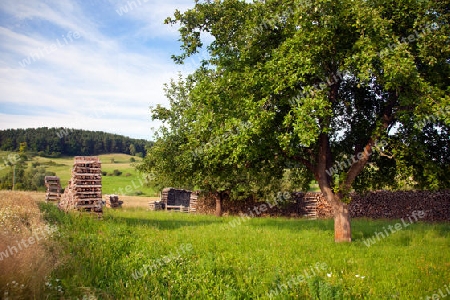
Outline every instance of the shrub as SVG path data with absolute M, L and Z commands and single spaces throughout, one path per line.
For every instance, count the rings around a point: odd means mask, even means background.
M 120 176 L 122 173 L 120 170 L 116 169 L 114 170 L 113 171 L 113 175 L 116 176 Z

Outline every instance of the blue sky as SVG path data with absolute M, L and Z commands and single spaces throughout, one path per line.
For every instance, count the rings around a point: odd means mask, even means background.
M 162 24 L 165 18 L 172 15 L 176 8 L 183 11 L 194 6 L 194 0 L 18 0 L 0 0 L 0 129 L 38 127 L 65 127 L 90 130 L 97 130 L 121 134 L 136 138 L 153 139 L 153 128 L 157 128 L 159 124 L 151 120 L 149 107 L 158 104 L 167 104 L 162 85 L 177 77 L 178 72 L 187 73 L 195 69 L 201 57 L 189 58 L 184 66 L 175 65 L 169 56 L 179 52 L 178 28 Z

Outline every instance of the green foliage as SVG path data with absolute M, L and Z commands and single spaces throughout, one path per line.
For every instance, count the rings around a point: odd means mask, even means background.
M 121 176 L 122 174 L 122 172 L 120 170 L 116 169 L 114 169 L 113 172 L 113 176 Z
M 23 160 L 19 160 L 14 164 L 9 167 L 6 173 L 2 176 L 0 176 L 0 189 L 12 189 L 13 183 L 13 179 L 15 180 L 15 184 L 14 188 L 17 190 L 41 190 L 41 191 L 45 189 L 45 176 L 52 176 L 56 175 L 54 172 L 48 171 L 41 164 L 37 162 L 33 162 L 29 164 Z
M 159 299 L 303 299 L 422 299 L 448 284 L 448 253 L 442 250 L 449 246 L 450 234 L 449 224 L 414 223 L 367 248 L 363 242 L 369 238 L 400 221 L 385 221 L 353 220 L 353 244 L 334 244 L 331 232 L 333 220 L 307 220 L 276 218 L 252 218 L 233 228 L 228 223 L 237 217 L 215 218 L 211 216 L 160 212 L 149 212 L 144 209 L 105 210 L 102 221 L 95 216 L 76 212 L 65 214 L 51 204 L 40 204 L 47 222 L 58 225 L 59 233 L 55 238 L 63 249 L 62 261 L 49 280 L 61 287 L 62 292 L 48 289 L 49 298 L 81 298 L 89 294 L 99 299 L 134 299 L 147 295 Z M 183 245 L 192 244 L 192 250 L 184 253 L 138 279 L 133 278 L 135 271 L 179 249 Z M 322 269 L 314 269 L 316 274 L 308 279 L 292 283 L 291 279 L 307 273 L 312 275 L 311 269 L 318 264 L 326 266 Z M 285 284 L 278 296 L 269 297 L 270 292 Z
M 311 299 L 318 300 L 324 299 L 331 300 L 339 300 L 343 299 L 343 287 L 334 286 L 327 282 L 320 277 L 316 276 L 308 281 L 308 285 L 311 296 Z
M 261 193 L 265 183 L 270 182 L 268 189 L 279 187 L 286 165 L 300 163 L 320 182 L 320 189 L 334 190 L 344 198 L 353 187 L 359 190 L 384 187 L 394 189 L 410 185 L 426 189 L 450 188 L 449 171 L 449 120 L 445 111 L 450 102 L 448 91 L 450 74 L 449 11 L 447 1 L 394 1 L 388 0 L 366 1 L 290 1 L 271 0 L 251 3 L 243 1 L 196 2 L 195 7 L 184 12 L 177 11 L 166 23 L 180 25 L 181 54 L 174 57 L 175 62 L 182 63 L 187 57 L 195 55 L 203 45 L 202 35 L 206 33 L 214 37 L 207 47 L 208 55 L 194 73 L 169 85 L 167 91 L 170 107 L 157 107 L 152 110 L 153 118 L 163 121 L 164 125 L 155 150 L 145 160 L 141 170 L 157 172 L 160 185 L 169 183 L 179 186 L 193 186 L 238 194 L 247 188 Z M 368 148 L 370 156 L 348 165 L 336 181 L 324 172 L 333 165 Z M 373 143 L 381 139 L 389 140 L 388 144 L 376 154 Z M 415 125 L 426 119 L 430 129 L 418 130 Z M 301 181 L 309 183 L 312 175 L 306 175 Z M 300 168 L 297 173 L 306 173 Z

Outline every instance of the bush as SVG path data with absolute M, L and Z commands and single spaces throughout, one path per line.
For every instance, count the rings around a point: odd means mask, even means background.
M 50 155 L 50 157 L 54 158 L 58 158 L 61 157 L 61 152 L 52 152 Z
M 116 169 L 114 170 L 113 171 L 113 175 L 116 176 L 120 176 L 122 173 L 120 170 Z
M 136 161 L 134 157 L 131 157 L 130 159 L 130 163 L 131 161 L 132 163 Z
M 107 176 L 108 175 L 106 171 L 102 171 L 101 174 L 102 172 L 102 176 Z

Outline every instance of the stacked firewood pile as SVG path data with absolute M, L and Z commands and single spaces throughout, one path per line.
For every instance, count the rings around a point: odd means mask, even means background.
M 363 217 L 375 219 L 399 219 L 407 217 L 414 211 L 424 211 L 425 217 L 420 220 L 427 221 L 450 221 L 450 190 L 432 192 L 430 191 L 400 191 L 396 192 L 384 191 L 377 191 L 362 195 L 352 193 L 349 209 L 352 218 Z M 235 215 L 244 214 L 256 216 L 276 216 L 322 218 L 333 218 L 333 210 L 331 206 L 321 193 L 305 193 L 297 192 L 292 194 L 291 198 L 284 201 L 275 206 L 270 205 L 266 202 L 258 202 L 251 198 L 241 201 L 229 201 L 229 199 L 225 199 L 222 208 L 224 215 Z M 213 194 L 206 194 L 199 198 L 197 211 L 209 214 L 214 214 L 216 196 Z M 262 207 L 264 207 L 264 212 L 260 212 Z M 314 217 L 314 209 L 316 214 Z
M 349 208 L 352 218 L 361 217 L 393 219 L 400 219 L 405 217 L 415 211 L 422 211 L 426 214 L 422 221 L 450 221 L 450 190 L 444 190 L 442 191 L 400 191 L 396 192 L 382 191 L 374 191 L 362 196 L 357 194 L 352 195 L 352 201 Z
M 61 197 L 61 189 L 60 178 L 56 176 L 45 176 L 45 185 L 47 189 L 46 194 L 46 201 L 59 201 Z
M 324 219 L 325 218 L 332 218 L 333 216 L 333 210 L 331 206 L 322 193 L 315 193 L 317 198 L 317 212 L 318 218 Z
M 199 192 L 192 192 L 190 196 L 189 212 L 195 212 L 197 211 L 197 207 L 198 203 Z
M 119 200 L 119 196 L 117 195 L 106 195 L 105 198 L 105 205 L 110 207 L 113 208 L 121 208 L 123 203 L 124 203 L 123 201 Z
M 318 216 L 316 207 L 317 197 L 316 193 L 306 193 L 296 192 L 285 198 L 275 196 L 271 201 L 263 202 L 250 197 L 244 200 L 236 201 L 229 201 L 228 197 L 225 197 L 222 207 L 223 215 L 239 215 L 244 214 L 257 217 L 274 216 L 303 217 L 315 218 Z M 217 195 L 212 193 L 207 193 L 199 197 L 197 211 L 201 212 L 201 213 L 214 214 Z
M 72 170 L 72 176 L 59 204 L 60 208 L 66 211 L 73 209 L 98 212 L 102 212 L 102 184 L 101 163 L 97 156 L 76 156 L 74 159 L 74 164 Z

